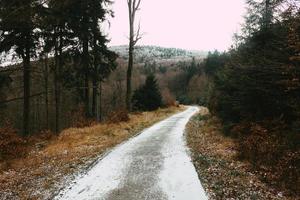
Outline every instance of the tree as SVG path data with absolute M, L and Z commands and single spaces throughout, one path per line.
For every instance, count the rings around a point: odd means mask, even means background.
M 128 7 L 129 13 L 129 29 L 130 27 L 129 34 L 129 58 L 128 62 L 127 79 L 127 86 L 126 101 L 126 105 L 128 110 L 131 110 L 132 81 L 133 60 L 134 48 L 138 41 L 142 38 L 140 32 L 140 26 L 139 24 L 137 32 L 135 32 L 135 21 L 136 13 L 140 8 L 141 0 L 127 0 Z
M 92 24 L 91 22 L 92 36 L 92 46 L 93 50 L 92 54 L 93 62 L 93 74 L 92 78 L 93 86 L 93 92 L 92 111 L 93 115 L 96 119 L 98 121 L 102 120 L 102 108 L 101 101 L 102 89 L 101 84 L 110 74 L 117 66 L 115 61 L 118 55 L 108 49 L 106 44 L 108 41 L 104 35 L 102 34 L 101 29 L 99 23 L 105 20 L 106 16 L 111 11 L 104 9 L 101 1 L 97 0 L 92 0 L 91 11 L 91 18 Z M 106 3 L 110 3 L 110 1 L 103 1 Z
M 299 46 L 300 25 L 299 16 L 299 7 L 289 7 L 287 3 L 297 1 L 279 1 L 265 0 L 260 3 L 251 4 L 246 22 L 247 29 L 237 47 L 232 49 L 228 52 L 223 66 L 215 67 L 216 71 L 207 71 L 212 72 L 214 88 L 210 101 L 210 110 L 220 118 L 228 134 L 238 137 L 240 156 L 244 159 L 248 159 L 253 166 L 271 172 L 273 176 L 268 176 L 267 182 L 277 182 L 281 186 L 297 193 L 300 189 L 295 186 L 298 180 L 293 178 L 299 174 L 299 170 L 295 165 L 299 159 L 299 154 L 289 155 L 289 152 L 299 152 L 299 146 L 300 92 Z M 216 65 L 221 58 L 220 54 L 210 58 Z M 277 10 L 280 5 L 284 12 Z M 284 165 L 281 160 L 286 160 Z
M 241 120 L 259 120 L 279 118 L 287 122 L 291 122 L 296 119 L 299 112 L 299 105 L 296 103 L 299 98 L 299 87 L 297 87 L 299 80 L 299 71 L 290 58 L 297 54 L 294 50 L 293 45 L 289 45 L 290 37 L 294 38 L 289 32 L 293 32 L 293 29 L 289 22 L 293 20 L 283 18 L 279 21 L 272 20 L 279 1 L 265 1 L 255 6 L 248 15 L 246 22 L 248 27 L 254 27 L 252 19 L 253 15 L 258 16 L 259 26 L 255 27 L 250 35 L 244 34 L 246 36 L 237 48 L 232 50 L 226 55 L 216 55 L 208 57 L 209 65 L 213 64 L 213 68 L 209 67 L 206 71 L 214 75 L 215 92 L 213 94 L 211 101 L 211 110 L 216 112 L 225 122 L 232 123 L 237 123 Z M 217 63 L 220 69 L 213 73 L 209 71 L 215 67 Z M 250 9 L 254 5 L 250 4 Z M 297 40 L 291 39 L 295 42 Z
M 93 115 L 97 121 L 101 121 L 102 119 L 102 108 L 101 101 L 102 89 L 101 85 L 110 74 L 113 70 L 115 70 L 117 66 L 115 62 L 117 56 L 118 55 L 111 51 L 104 45 L 106 43 L 102 43 L 100 47 L 95 43 L 93 55 L 94 64 L 93 65 L 93 72 L 94 72 L 92 77 L 93 83 L 93 96 L 92 107 Z
M 0 52 L 9 52 L 12 50 L 22 59 L 23 65 L 23 81 L 24 85 L 23 88 L 24 92 L 23 113 L 23 135 L 25 136 L 29 134 L 30 115 L 31 111 L 30 106 L 30 89 L 31 71 L 30 60 L 35 54 L 35 48 L 38 40 L 37 27 L 35 22 L 36 12 L 40 2 L 37 0 L 1 0 L 0 7 Z
M 162 98 L 157 81 L 154 75 L 149 75 L 147 77 L 145 85 L 144 85 L 135 91 L 132 100 L 133 105 L 134 109 L 146 111 L 150 111 L 155 110 L 158 108 L 162 105 Z
M 63 49 L 70 48 L 76 45 L 76 40 L 75 35 L 69 27 L 69 24 L 72 19 L 71 15 L 72 14 L 68 12 L 70 7 L 70 2 L 64 2 L 57 0 L 49 0 L 47 7 L 43 7 L 41 11 L 42 20 L 40 22 L 42 30 L 42 34 L 45 44 L 43 54 L 46 55 L 50 53 L 54 53 L 54 82 L 55 104 L 55 132 L 59 133 L 61 127 L 60 123 L 61 117 L 61 105 L 62 81 L 62 72 L 63 70 L 65 57 L 68 52 Z
M 86 116 L 89 117 L 93 116 L 99 121 L 101 117 L 100 112 L 101 106 L 99 105 L 101 93 L 101 83 L 116 67 L 115 63 L 116 58 L 116 54 L 109 50 L 108 51 L 107 44 L 108 40 L 102 32 L 100 24 L 107 19 L 107 15 L 112 15 L 112 11 L 104 6 L 112 2 L 108 0 L 77 0 L 72 2 L 72 12 L 74 15 L 74 19 L 70 25 L 70 26 L 79 40 L 79 53 L 81 56 L 82 71 L 84 75 L 84 99 L 86 110 Z M 90 90 L 92 84 L 92 100 L 90 97 Z
M 194 76 L 198 74 L 199 74 L 199 68 L 200 70 L 199 64 L 197 64 L 195 59 L 193 56 L 192 62 L 190 64 L 186 65 L 183 68 L 184 73 L 185 71 L 186 76 L 186 80 L 185 84 L 187 87 L 190 81 L 193 77 Z
M 216 75 L 218 71 L 225 67 L 226 59 L 226 54 L 221 54 L 220 52 L 216 51 L 215 50 L 212 54 L 210 51 L 207 57 L 204 61 L 204 70 L 206 74 L 212 77 Z
M 0 109 L 4 109 L 6 107 L 5 103 L 3 103 L 6 99 L 8 91 L 9 91 L 8 89 L 12 80 L 9 75 L 9 74 L 0 70 Z M 2 124 L 3 121 L 4 123 L 5 115 L 7 113 L 2 113 L 1 111 L 0 116 L 0 127 Z
M 253 0 L 247 0 L 248 8 L 247 6 L 247 11 L 248 11 L 245 19 L 246 23 L 244 24 L 244 28 L 243 30 L 246 37 L 250 35 L 258 30 L 266 29 L 270 28 L 270 26 L 274 21 L 274 15 L 281 0 L 265 0 L 261 1 Z
M 108 50 L 107 45 L 106 45 L 108 41 L 102 31 L 100 25 L 102 22 L 106 20 L 107 15 L 112 15 L 111 11 L 104 6 L 112 2 L 108 0 L 76 0 L 71 2 L 71 14 L 72 19 L 70 23 L 70 27 L 73 31 L 79 41 L 79 54 L 81 58 L 81 71 L 84 75 L 84 99 L 86 112 L 86 116 L 89 117 L 93 116 L 99 119 L 97 110 L 98 106 L 96 105 L 99 100 L 97 100 L 97 96 L 99 96 L 99 91 L 100 87 L 99 83 L 105 79 L 116 66 L 113 62 L 116 60 L 116 54 Z M 92 84 L 92 100 L 90 97 L 90 90 Z

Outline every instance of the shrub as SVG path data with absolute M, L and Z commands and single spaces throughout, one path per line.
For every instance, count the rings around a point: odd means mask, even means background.
M 200 114 L 195 116 L 194 115 L 194 119 L 198 121 L 207 121 L 210 117 L 210 115 L 208 114 L 206 115 Z
M 168 88 L 165 88 L 162 92 L 162 97 L 164 106 L 170 107 L 171 106 L 176 106 L 176 100 L 175 98 L 171 93 Z
M 124 109 L 121 109 L 121 110 L 113 112 L 108 116 L 108 120 L 106 120 L 110 123 L 114 123 L 127 122 L 130 120 L 128 113 L 128 111 Z
M 83 105 L 78 105 L 77 109 L 72 111 L 68 114 L 71 120 L 71 127 L 82 128 L 88 126 L 89 126 L 94 122 L 91 120 L 86 118 L 85 111 L 85 109 Z
M 6 122 L 4 126 L 0 128 L 0 160 L 4 160 L 16 158 L 24 155 L 26 151 L 26 141 L 18 135 L 16 130 L 13 128 L 12 127 L 10 123 Z
M 286 188 L 297 193 L 299 191 L 300 181 L 300 173 L 299 164 L 300 160 L 299 137 L 299 133 L 290 132 L 281 120 L 273 120 L 271 121 L 267 121 L 252 123 L 241 123 L 235 126 L 231 131 L 238 136 L 238 150 L 240 158 L 248 160 L 256 170 L 260 171 L 264 180 L 270 183 L 274 183 L 278 186 Z
M 259 124 L 255 123 L 242 124 L 234 127 L 234 131 L 241 130 L 240 134 L 242 134 L 239 138 L 239 152 L 241 158 L 249 160 L 254 166 L 258 166 L 263 165 L 271 166 L 275 164 L 282 153 L 279 149 L 279 144 L 278 137 L 276 137 L 267 129 L 263 126 Z
M 152 111 L 157 109 L 162 106 L 162 97 L 160 92 L 159 89 L 157 81 L 154 76 L 155 75 L 149 75 L 146 80 L 146 81 L 145 85 L 144 85 L 135 91 L 132 99 L 133 107 L 136 110 L 148 111 Z

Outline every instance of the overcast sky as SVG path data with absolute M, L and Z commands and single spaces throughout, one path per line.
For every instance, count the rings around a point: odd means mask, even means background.
M 245 12 L 245 7 L 244 0 L 142 0 L 141 9 L 138 13 L 137 20 L 141 22 L 141 29 L 145 34 L 139 45 L 157 45 L 165 47 L 172 47 L 196 50 L 225 50 L 230 47 L 233 41 L 232 37 L 235 32 L 239 31 Z M 128 28 L 128 19 L 127 0 L 115 0 L 113 7 L 116 17 L 110 20 L 111 24 L 109 31 L 109 37 L 111 41 L 110 45 L 118 45 L 127 44 Z

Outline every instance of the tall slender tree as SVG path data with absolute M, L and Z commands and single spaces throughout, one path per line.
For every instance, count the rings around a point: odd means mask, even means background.
M 129 58 L 128 62 L 127 79 L 127 84 L 126 101 L 126 105 L 128 110 L 131 110 L 131 106 L 132 86 L 132 77 L 133 65 L 134 61 L 133 58 L 134 52 L 134 48 L 137 43 L 142 37 L 141 33 L 140 32 L 140 23 L 136 32 L 135 29 L 135 24 L 136 14 L 139 9 L 141 4 L 141 0 L 127 0 L 129 15 Z
M 114 64 L 110 61 L 114 61 L 116 57 L 112 52 L 107 49 L 106 43 L 108 42 L 105 35 L 103 34 L 100 26 L 102 22 L 106 20 L 107 16 L 113 13 L 105 6 L 112 3 L 108 0 L 77 0 L 72 2 L 72 11 L 74 19 L 70 25 L 70 26 L 78 38 L 79 39 L 82 69 L 84 76 L 84 98 L 86 110 L 86 115 L 89 117 L 99 115 L 97 111 L 98 106 L 97 105 L 100 85 L 99 84 L 104 78 L 108 76 L 110 72 L 115 68 Z M 90 90 L 92 84 L 92 102 L 90 96 Z M 95 117 L 98 119 L 100 117 Z
M 110 74 L 116 67 L 115 61 L 117 57 L 115 53 L 109 50 L 106 45 L 108 41 L 104 35 L 103 35 L 99 26 L 99 21 L 94 13 L 92 19 L 93 23 L 92 30 L 92 50 L 93 48 L 92 55 L 93 61 L 92 72 L 93 70 L 92 77 L 93 90 L 92 107 L 92 113 L 94 118 L 98 121 L 102 121 L 101 103 L 101 99 L 102 89 L 101 84 Z M 98 12 L 95 9 L 94 12 Z
M 68 23 L 72 19 L 69 11 L 70 6 L 70 2 L 65 2 L 58 0 L 49 0 L 47 7 L 44 7 L 43 17 L 42 26 L 41 24 L 43 34 L 45 42 L 44 52 L 45 54 L 50 53 L 54 53 L 54 82 L 55 104 L 55 132 L 58 134 L 61 128 L 60 122 L 61 118 L 61 101 L 62 79 L 62 74 L 64 63 L 64 57 L 66 53 L 64 50 L 76 45 L 76 39 L 74 34 L 70 28 Z
M 12 49 L 22 60 L 23 66 L 23 89 L 24 93 L 23 112 L 23 135 L 25 136 L 29 134 L 30 116 L 31 111 L 30 106 L 30 88 L 31 72 L 30 59 L 34 56 L 36 44 L 38 40 L 36 22 L 35 24 L 36 10 L 40 2 L 37 0 L 1 0 L 0 7 L 0 52 L 11 52 Z

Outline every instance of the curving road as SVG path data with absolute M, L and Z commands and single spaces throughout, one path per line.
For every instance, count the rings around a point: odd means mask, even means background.
M 56 199 L 67 200 L 72 200 L 76 199 L 85 200 L 169 200 L 206 200 L 207 198 L 190 158 L 183 135 L 185 127 L 190 118 L 198 111 L 198 107 L 190 107 L 185 111 L 175 115 L 143 131 L 140 135 L 117 147 L 100 161 L 85 175 L 77 178 L 74 185 L 63 191 Z

